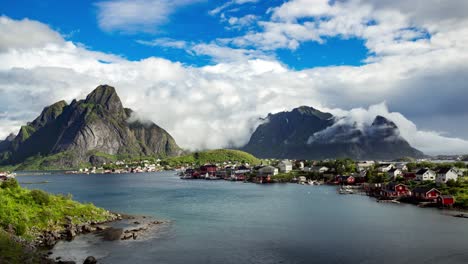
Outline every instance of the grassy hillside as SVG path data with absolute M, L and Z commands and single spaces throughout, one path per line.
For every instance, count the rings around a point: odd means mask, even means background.
M 12 235 L 0 229 L 0 263 L 41 263 L 41 259 L 38 253 L 28 248 L 25 245 L 18 243 Z
M 83 204 L 73 201 L 70 196 L 56 195 L 52 195 L 40 190 L 30 190 L 20 187 L 15 180 L 10 180 L 1 184 L 0 189 L 0 229 L 9 230 L 13 229 L 15 234 L 27 240 L 32 240 L 39 234 L 45 231 L 62 231 L 67 222 L 67 218 L 71 219 L 73 224 L 81 224 L 90 221 L 104 221 L 111 218 L 112 214 L 105 210 L 97 207 L 91 204 Z
M 173 166 L 188 164 L 196 164 L 215 163 L 219 163 L 227 161 L 238 162 L 246 162 L 250 164 L 260 164 L 261 160 L 246 152 L 241 151 L 237 150 L 223 149 L 219 149 L 217 150 L 211 150 L 199 152 L 195 152 L 184 156 L 165 159 L 162 163 L 166 165 Z

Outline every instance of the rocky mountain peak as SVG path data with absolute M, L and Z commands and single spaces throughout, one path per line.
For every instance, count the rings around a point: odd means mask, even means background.
M 329 113 L 325 113 L 312 107 L 306 106 L 301 106 L 292 110 L 292 113 L 298 113 L 302 115 L 306 115 L 313 116 L 317 117 L 317 118 L 325 120 L 330 118 L 334 116 L 333 115 Z
M 394 122 L 382 116 L 376 116 L 371 124 L 359 124 L 347 122 L 343 119 L 335 118 L 330 113 L 324 113 L 311 107 L 301 106 L 289 112 L 282 112 L 268 116 L 268 121 L 258 126 L 243 150 L 262 158 L 315 159 L 323 159 L 347 157 L 355 159 L 393 159 L 401 157 L 424 157 L 423 153 L 414 148 L 401 136 L 398 128 Z
M 101 85 L 96 88 L 83 100 L 73 100 L 69 106 L 63 101 L 58 102 L 44 109 L 39 117 L 32 122 L 22 126 L 16 137 L 10 142 L 0 140 L 0 164 L 18 164 L 31 157 L 61 154 L 59 159 L 51 161 L 47 166 L 53 164 L 59 166 L 76 166 L 90 161 L 96 153 L 104 153 L 110 155 L 136 155 L 172 156 L 179 155 L 182 151 L 169 133 L 152 122 L 147 125 L 129 123 L 128 117 L 132 114 L 132 110 L 124 107 L 114 88 L 108 85 Z
M 5 141 L 11 142 L 12 141 L 15 139 L 16 135 L 12 133 L 11 133 L 6 137 Z
M 382 116 L 378 115 L 377 115 L 372 124 L 373 127 L 380 127 L 384 126 L 389 128 L 393 128 L 397 129 L 398 128 L 395 123 L 388 119 Z
M 107 85 L 100 85 L 87 96 L 85 102 L 87 104 L 93 104 L 102 105 L 103 107 L 111 112 L 117 112 L 119 113 L 123 111 L 123 106 L 121 101 L 114 87 Z
M 63 111 L 63 110 L 67 105 L 67 103 L 63 100 L 60 101 L 55 103 L 49 106 L 44 108 L 39 117 L 36 118 L 32 123 L 33 126 L 37 128 L 43 126 L 51 120 L 53 120 L 57 118 Z

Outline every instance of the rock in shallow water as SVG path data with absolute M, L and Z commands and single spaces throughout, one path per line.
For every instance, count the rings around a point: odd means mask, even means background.
M 97 262 L 98 261 L 94 258 L 96 257 L 90 256 L 88 256 L 83 263 L 84 264 L 96 264 Z
M 103 239 L 107 241 L 111 241 L 120 240 L 121 237 L 123 233 L 123 229 L 121 228 L 115 228 L 111 227 L 104 230 L 101 235 L 102 235 Z

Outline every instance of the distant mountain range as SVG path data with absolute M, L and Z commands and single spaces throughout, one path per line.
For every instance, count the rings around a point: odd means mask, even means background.
M 97 164 L 106 162 L 106 155 L 150 156 L 171 157 L 184 153 L 169 133 L 152 122 L 132 121 L 132 110 L 124 107 L 114 88 L 106 84 L 98 87 L 83 100 L 73 100 L 69 105 L 64 101 L 60 101 L 45 108 L 37 118 L 21 128 L 17 135 L 10 135 L 0 143 L 0 165 L 18 164 L 44 157 L 49 157 L 38 167 L 67 168 L 76 167 L 82 164 Z M 424 157 L 423 153 L 412 147 L 400 134 L 398 127 L 391 121 L 381 116 L 376 116 L 373 123 L 364 127 L 344 122 L 331 114 L 322 112 L 311 107 L 303 106 L 291 111 L 268 115 L 252 135 L 249 142 L 241 149 L 261 158 L 320 159 L 348 157 L 355 159 L 395 159 L 405 157 Z
M 376 116 L 372 124 L 363 127 L 356 124 L 347 124 L 329 113 L 325 113 L 311 107 L 303 106 L 290 111 L 274 114 L 270 114 L 264 119 L 264 123 L 259 126 L 252 135 L 247 145 L 241 149 L 261 158 L 319 159 L 336 158 L 371 159 L 390 160 L 405 157 L 419 158 L 425 156 L 422 152 L 414 148 L 402 137 L 396 124 L 382 116 Z
M 114 88 L 106 85 L 98 87 L 83 100 L 74 100 L 68 105 L 65 101 L 61 101 L 45 108 L 35 120 L 22 127 L 17 135 L 9 135 L 6 140 L 0 142 L 0 164 L 18 164 L 32 157 L 47 156 L 63 153 L 67 154 L 53 160 L 54 164 L 48 165 L 63 167 L 75 167 L 83 163 L 91 161 L 102 160 L 104 155 L 114 155 L 125 154 L 137 156 L 142 155 L 173 156 L 181 155 L 182 151 L 170 134 L 160 127 L 153 123 L 144 123 L 137 121 L 131 121 L 132 110 L 124 107 Z

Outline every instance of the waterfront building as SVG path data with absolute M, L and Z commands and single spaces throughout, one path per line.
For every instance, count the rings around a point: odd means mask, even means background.
M 425 168 L 418 170 L 416 173 L 416 180 L 421 181 L 434 181 L 436 177 L 436 172 L 433 171 L 433 170 L 426 168 Z
M 458 175 L 456 171 L 452 168 L 442 168 L 437 171 L 436 182 L 437 184 L 445 183 L 449 180 L 455 180 L 455 182 L 458 178 Z

